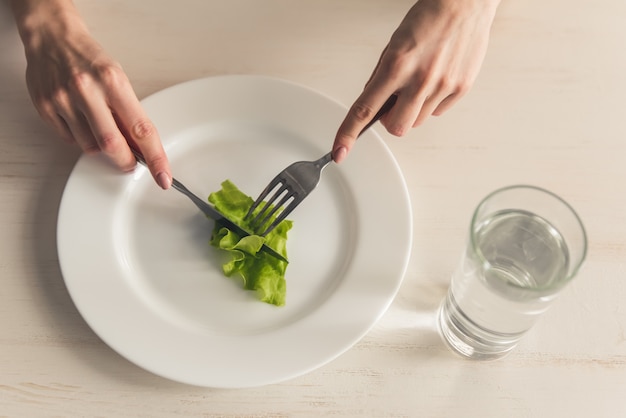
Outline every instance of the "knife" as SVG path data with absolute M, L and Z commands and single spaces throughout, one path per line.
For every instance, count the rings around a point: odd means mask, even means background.
M 245 230 L 233 222 L 216 209 L 210 204 L 197 196 L 193 193 L 185 186 L 173 177 L 172 182 L 172 187 L 186 196 L 207 216 L 219 224 L 234 232 L 241 237 L 249 236 L 251 233 Z M 264 243 L 261 248 L 261 250 L 278 259 L 287 263 L 289 262 L 285 257 Z M 147 167 L 147 164 L 141 153 L 131 147 L 131 150 L 135 156 L 138 162 Z

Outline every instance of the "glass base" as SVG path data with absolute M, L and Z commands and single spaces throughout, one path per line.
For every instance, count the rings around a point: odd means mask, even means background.
M 495 360 L 503 357 L 509 353 L 517 344 L 521 336 L 515 336 L 491 333 L 475 324 L 459 310 L 455 308 L 449 297 L 447 296 L 439 310 L 437 321 L 440 334 L 447 346 L 456 353 L 466 358 L 474 360 Z

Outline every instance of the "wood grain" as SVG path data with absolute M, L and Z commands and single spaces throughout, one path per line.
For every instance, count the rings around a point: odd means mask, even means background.
M 548 2 L 503 2 L 495 21 L 488 56 L 474 88 L 453 110 L 398 139 L 381 132 L 399 163 L 410 188 L 414 220 L 414 247 L 405 281 L 391 308 L 364 339 L 331 363 L 304 376 L 279 384 L 243 390 L 218 390 L 186 386 L 165 380 L 133 365 L 105 345 L 82 320 L 64 286 L 56 252 L 56 218 L 63 188 L 79 153 L 52 136 L 32 107 L 24 83 L 25 62 L 19 40 L 3 3 L 0 30 L 0 417 L 164 417 L 168 416 L 247 417 L 333 416 L 342 417 L 617 417 L 626 415 L 626 168 L 626 126 L 624 122 L 626 3 L 619 0 L 584 2 L 555 0 Z M 407 1 L 335 0 L 296 2 L 282 0 L 212 2 L 116 0 L 104 2 L 76 1 L 96 37 L 123 64 L 140 98 L 181 81 L 217 74 L 240 73 L 271 75 L 302 83 L 349 104 L 361 90 L 384 44 L 412 2 Z M 460 254 L 472 209 L 483 196 L 497 187 L 514 183 L 532 183 L 559 193 L 579 211 L 588 231 L 591 246 L 584 270 L 511 356 L 496 362 L 469 362 L 452 355 L 441 343 L 434 327 L 434 315 Z

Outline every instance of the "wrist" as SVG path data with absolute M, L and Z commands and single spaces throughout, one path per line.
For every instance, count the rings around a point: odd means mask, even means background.
M 80 17 L 71 0 L 10 0 L 11 7 L 16 23 L 18 31 L 26 49 L 35 48 L 41 45 L 44 37 L 52 36 L 58 38 L 65 37 L 69 31 L 84 29 L 84 25 Z

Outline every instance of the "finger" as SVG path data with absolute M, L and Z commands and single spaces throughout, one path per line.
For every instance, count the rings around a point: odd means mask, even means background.
M 54 128 L 64 141 L 70 144 L 77 144 L 77 143 L 68 126 L 64 119 L 57 114 L 55 116 L 55 120 L 53 123 Z
M 475 77 L 470 74 L 476 74 L 477 70 L 471 71 L 469 76 L 466 73 L 465 77 L 460 78 L 452 85 L 448 84 L 449 88 L 442 86 L 441 91 L 446 92 L 438 103 L 430 113 L 435 116 L 439 116 L 452 107 L 469 91 L 474 81 Z
M 333 160 L 338 163 L 344 160 L 347 155 L 356 141 L 360 133 L 364 128 L 368 124 L 391 95 L 395 93 L 394 88 L 389 85 L 385 85 L 381 88 L 377 87 L 375 80 L 373 78 L 351 107 L 339 128 L 332 146 Z
M 75 144 L 76 142 L 67 124 L 56 111 L 53 105 L 48 101 L 37 101 L 33 100 L 35 107 L 43 121 L 47 123 L 64 141 L 70 144 Z
M 85 154 L 93 155 L 99 153 L 100 149 L 97 142 L 90 129 L 87 122 L 82 115 L 75 115 L 70 116 L 64 115 L 62 117 L 77 144 Z
M 67 143 L 74 144 L 75 141 L 66 123 L 59 115 L 53 101 L 44 93 L 45 89 L 42 85 L 38 77 L 34 76 L 32 66 L 27 65 L 26 76 L 28 91 L 29 95 L 34 106 L 43 121 L 47 124 Z
M 409 91 L 403 91 L 398 94 L 398 100 L 396 105 L 383 120 L 383 124 L 389 133 L 396 136 L 402 136 L 412 127 L 414 122 L 419 114 L 426 99 L 426 97 L 423 92 L 412 93 Z
M 453 93 L 444 98 L 434 110 L 431 115 L 437 116 L 441 115 L 451 108 L 459 101 L 462 96 L 461 94 Z
M 436 108 L 444 101 L 449 97 L 452 97 L 446 92 L 440 92 L 430 97 L 425 101 L 418 114 L 414 120 L 412 127 L 416 127 L 424 123 L 427 118 L 432 115 Z
M 168 189 L 171 185 L 172 181 L 172 177 L 168 160 L 164 150 L 156 128 L 143 109 L 140 104 L 132 89 L 128 85 L 128 88 L 117 89 L 112 94 L 110 98 L 110 105 L 114 112 L 114 116 L 121 131 L 130 145 L 136 147 L 143 155 L 153 177 L 159 186 L 164 189 Z
M 69 131 L 71 136 L 78 145 L 85 153 L 90 154 L 98 153 L 100 149 L 83 114 L 75 108 L 70 100 L 69 95 L 64 91 L 59 91 L 54 96 L 53 101 L 57 116 L 63 121 Z
M 126 140 L 120 130 L 110 110 L 103 97 L 96 96 L 96 100 L 91 100 L 89 104 L 85 104 L 83 111 L 93 136 L 97 143 L 100 150 L 118 167 L 124 171 L 131 171 L 136 165 L 136 161 L 132 153 Z

